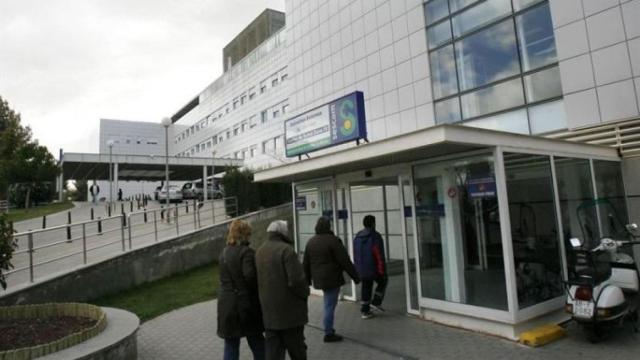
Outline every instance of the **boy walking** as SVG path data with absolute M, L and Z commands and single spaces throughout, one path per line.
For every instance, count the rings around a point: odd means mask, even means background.
M 361 296 L 362 303 L 361 308 L 361 314 L 363 319 L 368 319 L 372 317 L 371 307 L 379 310 L 384 311 L 380 306 L 383 301 L 388 280 L 385 258 L 384 243 L 381 234 L 375 230 L 375 217 L 371 215 L 366 215 L 363 220 L 364 229 L 358 232 L 353 240 L 354 258 L 354 263 L 362 281 Z M 375 281 L 376 287 L 372 297 L 373 285 Z

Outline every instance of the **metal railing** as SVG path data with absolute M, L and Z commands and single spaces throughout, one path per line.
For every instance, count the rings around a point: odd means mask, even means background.
M 126 214 L 122 213 L 112 216 L 13 234 L 18 243 L 18 249 L 13 253 L 12 261 L 14 268 L 6 273 L 9 286 L 30 283 L 47 275 L 106 259 L 118 254 L 124 253 L 143 246 L 172 238 L 181 234 L 215 224 L 237 216 L 238 206 L 236 197 L 201 202 L 195 201 L 184 202 L 150 210 L 146 209 Z

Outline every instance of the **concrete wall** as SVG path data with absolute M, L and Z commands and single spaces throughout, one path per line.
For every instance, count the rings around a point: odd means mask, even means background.
M 31 304 L 51 302 L 85 302 L 102 296 L 119 292 L 148 282 L 157 280 L 207 264 L 216 262 L 225 242 L 229 222 L 224 223 L 184 234 L 173 239 L 132 251 L 117 257 L 76 270 L 52 279 L 35 284 L 27 288 L 4 294 L 0 299 L 0 306 L 23 304 Z M 292 205 L 288 204 L 243 216 L 253 227 L 252 245 L 257 247 L 265 240 L 267 224 L 276 219 L 285 219 L 292 225 Z

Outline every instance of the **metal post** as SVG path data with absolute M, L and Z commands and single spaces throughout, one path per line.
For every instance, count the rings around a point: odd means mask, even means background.
M 93 220 L 94 220 L 94 216 L 95 216 L 93 207 L 91 208 L 90 209 L 90 219 Z
M 159 241 L 158 240 L 158 236 L 157 219 L 157 210 L 155 210 L 153 211 L 154 221 L 154 226 L 155 242 Z
M 132 227 L 131 218 L 131 214 L 129 214 L 128 217 L 128 221 L 129 225 L 128 229 L 129 243 L 129 248 L 131 251 L 132 247 Z
M 43 215 L 42 222 L 42 229 L 45 229 L 46 227 L 46 215 Z
M 82 226 L 82 232 L 83 244 L 82 242 L 83 250 L 83 263 L 86 264 L 87 264 L 87 253 L 86 234 L 86 223 L 83 223 Z
M 196 200 L 194 200 L 194 209 L 193 213 L 194 223 L 194 229 L 196 229 L 198 228 L 197 219 L 198 206 L 197 205 Z
M 34 253 L 33 246 L 33 233 L 30 232 L 28 235 L 29 263 L 30 278 L 30 282 L 33 283 L 34 281 L 34 274 L 33 253 Z
M 67 224 L 68 224 L 66 228 L 67 235 L 67 239 L 70 243 L 71 239 L 71 226 L 70 228 L 71 220 L 71 213 L 69 210 L 67 214 L 68 216 L 68 220 Z
M 169 144 L 168 129 L 171 123 L 171 118 L 163 118 L 162 123 L 165 129 L 165 176 L 166 198 L 166 204 L 169 208 L 170 189 L 169 176 Z
M 102 224 L 101 217 L 98 217 L 98 221 L 97 225 L 98 229 L 98 235 L 102 235 Z
M 112 154 L 113 142 L 111 139 L 108 143 L 109 149 L 109 204 L 110 206 L 113 202 L 113 177 L 112 158 Z
M 125 237 L 124 224 L 125 220 L 124 218 L 124 214 L 122 214 L 121 217 L 122 217 L 121 224 L 121 232 L 122 250 L 123 252 L 126 251 L 125 246 Z
M 215 200 L 213 200 L 211 201 L 212 207 L 212 221 L 214 225 L 215 223 Z
M 178 208 L 176 203 L 175 210 L 175 222 L 177 235 L 179 235 L 179 229 L 178 212 Z
M 147 223 L 148 221 L 148 217 L 147 210 L 145 207 L 143 215 L 144 221 L 144 223 Z

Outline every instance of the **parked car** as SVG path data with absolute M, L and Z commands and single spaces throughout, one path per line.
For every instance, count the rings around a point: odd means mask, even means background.
M 170 185 L 169 188 L 169 202 L 181 202 L 183 199 L 183 195 L 181 189 L 176 185 Z M 158 194 L 158 201 L 162 202 L 166 202 L 167 196 L 167 194 L 166 187 L 163 187 Z
M 183 185 L 182 189 L 182 193 L 183 199 L 196 199 L 200 201 L 204 200 L 203 183 L 201 182 L 188 182 Z M 207 183 L 207 199 L 220 199 L 224 198 L 224 193 L 217 185 L 215 190 L 212 189 L 211 183 Z

